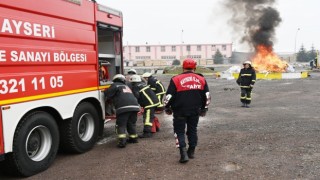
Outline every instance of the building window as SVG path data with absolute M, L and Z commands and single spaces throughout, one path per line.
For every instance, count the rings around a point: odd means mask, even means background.
M 201 55 L 189 55 L 186 57 L 196 59 L 201 59 Z
M 225 51 L 226 51 L 226 45 L 222 45 L 222 50 Z
M 172 52 L 176 52 L 176 46 L 175 46 L 170 47 L 172 48 Z
M 138 61 L 139 60 L 151 59 L 151 57 L 149 56 L 137 56 L 135 57 Z
M 190 45 L 187 45 L 186 48 L 187 51 L 190 51 Z
M 212 51 L 216 51 L 216 45 L 212 45 L 211 48 Z
M 136 47 L 135 48 L 135 52 L 140 52 L 140 47 L 138 46 Z
M 201 51 L 201 45 L 197 45 L 197 51 Z
M 165 52 L 165 46 L 161 46 L 161 52 Z
M 149 46 L 146 47 L 146 52 L 151 52 L 151 50 Z
M 176 56 L 161 56 L 161 59 L 168 60 L 172 60 L 176 59 Z

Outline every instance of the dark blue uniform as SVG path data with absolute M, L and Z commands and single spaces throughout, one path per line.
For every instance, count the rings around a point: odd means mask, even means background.
M 240 70 L 239 76 L 236 82 L 240 86 L 241 90 L 241 95 L 240 100 L 244 105 L 245 106 L 251 103 L 251 97 L 252 87 L 254 84 L 256 80 L 256 75 L 255 70 L 251 67 L 247 68 L 248 69 L 244 68 Z
M 206 111 L 210 102 L 209 88 L 205 79 L 203 76 L 192 72 L 185 72 L 181 74 L 173 77 L 170 82 L 169 86 L 166 93 L 165 104 L 166 109 L 171 108 L 173 112 L 173 121 L 174 131 L 177 135 L 179 143 L 179 147 L 182 148 L 186 147 L 185 136 L 185 129 L 187 125 L 187 131 L 186 133 L 188 138 L 189 146 L 193 148 L 197 146 L 198 139 L 197 134 L 197 127 L 200 113 Z
M 143 132 L 146 133 L 151 133 L 152 124 L 155 117 L 154 115 L 155 109 L 159 104 L 159 101 L 156 95 L 152 90 L 149 85 L 144 84 L 146 83 L 140 82 L 132 82 L 132 89 L 133 93 L 138 100 L 138 102 L 140 105 L 140 106 L 144 108 L 143 121 L 144 119 L 144 128 Z
M 112 99 L 114 105 L 116 110 L 116 116 L 117 118 L 116 123 L 116 127 L 117 133 L 119 140 L 123 142 L 126 138 L 126 131 L 127 131 L 129 135 L 129 139 L 134 139 L 138 137 L 136 130 L 137 113 L 140 109 L 137 100 L 133 94 L 130 88 L 123 82 L 115 82 L 105 91 L 105 95 L 107 99 Z

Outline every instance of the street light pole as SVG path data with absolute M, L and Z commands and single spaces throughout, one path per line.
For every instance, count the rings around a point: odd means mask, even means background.
M 298 28 L 295 35 L 295 41 L 294 54 L 296 54 L 296 44 L 298 32 L 300 29 L 301 28 Z
M 184 43 L 183 38 L 183 34 L 184 30 L 182 28 L 181 33 L 181 43 L 183 44 Z

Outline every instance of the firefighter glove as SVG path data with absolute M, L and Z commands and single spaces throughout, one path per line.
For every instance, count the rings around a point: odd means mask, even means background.
M 206 116 L 206 114 L 208 110 L 207 108 L 203 108 L 205 109 L 200 109 L 199 115 L 202 117 Z
M 142 107 L 140 107 L 140 111 L 136 114 L 138 115 L 142 115 L 144 112 L 144 108 Z
M 171 108 L 165 108 L 165 113 L 168 115 L 172 115 L 173 112 Z

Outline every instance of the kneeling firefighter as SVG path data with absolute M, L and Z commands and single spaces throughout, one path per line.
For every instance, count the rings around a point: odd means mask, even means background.
M 153 121 L 155 118 L 154 114 L 155 112 L 156 107 L 159 105 L 159 101 L 157 97 L 153 91 L 151 90 L 150 86 L 143 83 L 140 76 L 138 75 L 132 75 L 130 78 L 131 86 L 132 84 L 132 89 L 133 93 L 138 100 L 139 105 L 144 108 L 143 117 L 144 125 L 143 134 L 138 137 L 143 138 L 148 138 L 152 137 L 152 133 L 151 131 L 153 123 Z

